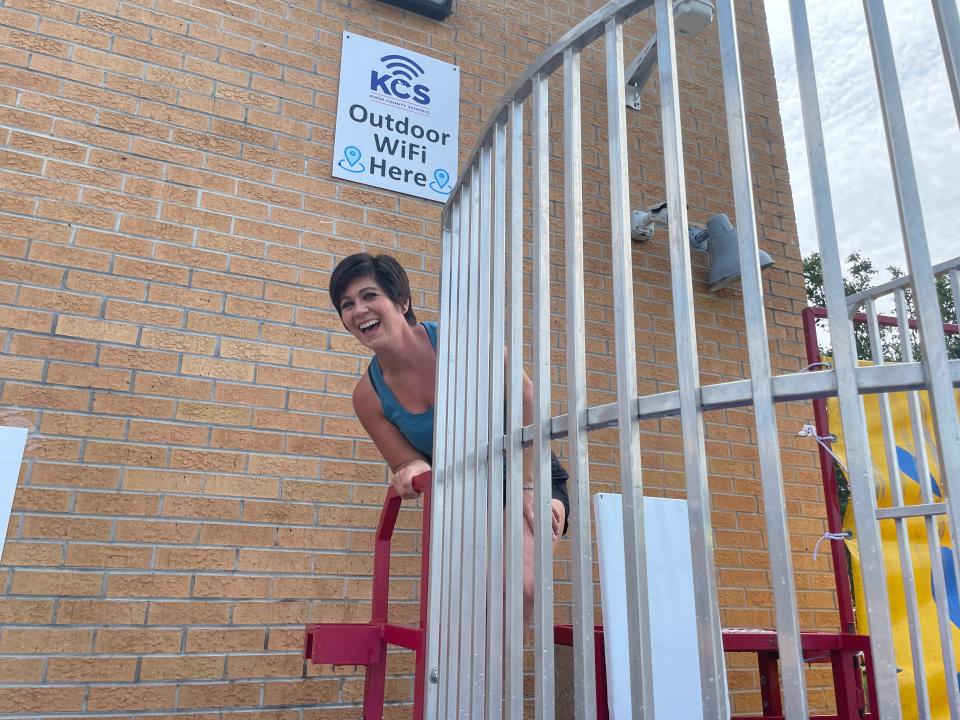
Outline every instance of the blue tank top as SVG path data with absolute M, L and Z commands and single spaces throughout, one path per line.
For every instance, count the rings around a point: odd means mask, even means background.
M 378 359 L 375 355 L 367 369 L 373 386 L 380 400 L 384 416 L 397 427 L 404 436 L 417 451 L 424 455 L 428 462 L 432 464 L 432 458 L 434 423 L 434 410 L 433 406 L 421 413 L 412 413 L 402 407 L 385 381 Z M 436 350 L 437 338 L 437 324 L 427 321 L 422 323 L 433 346 Z

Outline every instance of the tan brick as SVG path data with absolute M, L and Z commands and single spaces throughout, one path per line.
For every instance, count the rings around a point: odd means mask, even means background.
M 118 711 L 174 709 L 176 686 L 128 686 L 121 685 L 117 686 L 95 686 L 90 688 L 87 703 L 87 709 L 91 711 Z
M 6 628 L 0 640 L 0 651 L 12 654 L 38 654 L 43 655 L 88 653 L 91 647 L 93 634 L 91 630 L 73 628 L 67 629 L 37 628 Z
M 189 379 L 165 375 L 138 373 L 134 386 L 134 391 L 154 395 L 164 395 L 179 398 L 204 399 L 211 397 L 213 384 L 211 381 Z
M 96 356 L 96 345 L 92 343 L 43 337 L 20 335 L 14 335 L 11 350 L 12 355 L 20 356 L 57 359 L 88 363 L 93 362 Z
M 132 647 L 139 653 L 146 654 L 168 654 L 180 652 L 182 632 L 180 630 L 147 628 L 121 629 L 107 627 L 98 629 L 96 640 L 96 652 L 106 654 L 129 653 Z
M 42 288 L 32 288 L 25 287 L 20 290 L 18 302 L 21 306 L 46 309 L 60 312 L 92 316 L 98 316 L 100 312 L 101 302 L 99 298 L 90 297 L 78 294 L 50 290 Z
M 72 414 L 52 412 L 48 411 L 43 414 L 40 427 L 41 432 L 52 435 L 66 435 L 86 437 L 111 438 L 121 438 L 125 430 L 126 422 L 118 418 L 100 418 L 83 414 Z
M 188 312 L 187 328 L 194 331 L 212 333 L 229 337 L 237 337 L 254 339 L 258 337 L 260 325 L 258 321 L 219 315 Z
M 221 550 L 204 548 L 199 549 L 167 548 L 158 548 L 156 555 L 156 568 L 161 569 L 215 571 L 231 570 L 235 567 L 236 551 L 225 549 Z
M 0 308 L 0 317 L 5 328 L 23 330 L 40 333 L 49 333 L 55 318 L 52 314 L 33 310 L 22 310 L 8 307 Z
M 47 669 L 47 680 L 52 683 L 75 682 L 121 682 L 133 680 L 137 662 L 136 658 L 98 658 L 94 657 L 84 658 L 50 658 Z
M 142 624 L 146 616 L 146 603 L 142 602 L 61 599 L 58 606 L 56 622 L 60 624 L 69 625 L 80 625 L 87 624 L 104 625 Z
M 72 487 L 92 487 L 103 488 L 116 487 L 119 482 L 119 471 L 114 468 L 106 468 L 68 464 L 36 463 L 33 468 L 31 479 L 32 485 L 41 486 L 48 485 Z
M 131 420 L 129 425 L 128 438 L 132 440 L 173 445 L 202 445 L 206 441 L 208 432 L 207 427 L 168 423 L 162 423 L 143 420 Z
M 168 543 L 177 544 L 188 544 L 195 543 L 199 529 L 195 524 L 173 522 L 134 520 L 118 520 L 116 530 L 116 540 L 122 542 Z
M 44 364 L 43 360 L 33 360 L 11 357 L 0 357 L 0 377 L 6 379 L 10 379 L 32 381 L 40 381 L 42 377 Z
M 36 572 L 24 570 L 16 570 L 14 574 L 11 592 L 15 595 L 45 595 L 68 596 L 98 596 L 101 592 L 103 574 L 94 572 L 88 573 L 59 571 L 53 572 Z
M 186 473 L 160 469 L 140 470 L 127 468 L 124 473 L 123 489 L 165 493 L 166 492 L 199 494 L 206 480 L 203 474 L 197 473 Z
M 95 293 L 113 297 L 121 297 L 134 300 L 142 300 L 146 294 L 146 283 L 139 281 L 129 280 L 97 274 L 71 270 L 67 274 L 67 288 L 78 291 Z
M 240 430 L 214 429 L 211 435 L 211 447 L 230 449 L 241 449 L 253 452 L 281 452 L 284 444 L 284 437 L 278 433 L 269 433 Z
M 136 574 L 111 574 L 107 581 L 107 594 L 112 597 L 155 597 L 164 598 L 185 597 L 189 595 L 190 589 L 190 576 L 176 575 Z
M 217 403 L 209 403 L 191 402 L 182 400 L 178 403 L 177 418 L 181 420 L 234 425 L 250 425 L 253 413 L 250 408 L 225 406 Z
M 257 652 L 265 649 L 266 633 L 264 629 L 242 629 L 238 628 L 210 629 L 197 628 L 188 630 L 186 644 L 186 653 L 233 652 Z
M 87 442 L 84 452 L 84 462 L 155 467 L 164 465 L 166 458 L 166 452 L 165 448 L 154 446 L 123 443 L 101 442 Z
M 125 391 L 130 389 L 132 373 L 127 370 L 109 370 L 85 366 L 51 362 L 47 370 L 47 383 Z
M 0 660 L 0 677 L 4 678 L 4 682 L 8 683 L 29 684 L 40 684 L 42 673 L 42 667 L 40 659 L 32 660 L 28 660 L 21 658 L 11 659 L 5 658 Z
M 241 504 L 239 500 L 178 496 L 165 497 L 163 514 L 168 516 L 197 518 L 221 520 L 240 520 Z
M 113 544 L 105 545 L 72 544 L 68 546 L 66 563 L 70 566 L 80 568 L 111 568 L 144 569 L 150 566 L 152 552 L 151 548 L 131 547 L 125 547 Z
M 99 361 L 100 365 L 111 367 L 122 367 L 146 371 L 171 373 L 176 372 L 179 362 L 177 354 L 168 352 L 161 352 L 122 347 L 103 347 L 100 352 Z
M 66 316 L 57 317 L 56 335 L 67 336 L 125 344 L 135 344 L 138 332 L 137 328 L 126 324 Z
M 94 393 L 93 412 L 114 415 L 123 415 L 135 417 L 172 418 L 174 410 L 174 401 L 170 400 L 136 396 L 119 395 L 108 393 Z
M 204 576 L 196 577 L 192 593 L 192 597 L 211 598 L 257 598 L 266 596 L 269 580 L 265 578 L 256 577 L 224 576 Z
M 27 515 L 24 519 L 24 527 L 23 532 L 25 538 L 83 540 L 108 540 L 110 535 L 110 521 L 89 518 L 37 515 Z
M 277 531 L 271 527 L 246 526 L 235 524 L 217 524 L 209 523 L 203 525 L 200 532 L 200 543 L 207 545 L 224 545 L 234 547 L 240 546 L 251 547 L 268 547 L 274 545 Z
M 260 683 L 225 683 L 223 684 L 186 685 L 181 688 L 180 703 L 180 708 L 200 708 L 207 707 L 216 708 L 239 707 L 248 706 L 257 703 L 260 692 Z
M 259 387 L 251 384 L 234 384 L 218 382 L 215 392 L 216 400 L 221 403 L 252 405 L 266 407 L 283 407 L 287 400 L 287 393 L 284 389 Z
M 199 357 L 188 356 L 183 358 L 180 371 L 188 375 L 196 375 L 204 377 L 241 381 L 252 381 L 254 376 L 254 363 Z
M 231 610 L 231 604 L 226 602 L 198 601 L 155 600 L 150 603 L 148 622 L 153 625 L 225 625 L 229 622 Z
M 53 600 L 20 599 L 5 597 L 0 599 L 0 621 L 6 626 L 17 624 L 45 624 L 51 621 L 53 614 Z M 8 634 L 15 631 L 9 627 L 4 631 Z M 0 650 L 4 645 L 0 643 Z
M 83 687 L 69 688 L 55 688 L 38 687 L 34 688 L 0 688 L 0 706 L 9 712 L 47 713 L 56 712 L 78 712 L 83 709 L 84 691 Z
M 225 659 L 221 656 L 216 657 L 179 657 L 165 658 L 155 657 L 142 659 L 140 678 L 145 681 L 198 680 L 211 680 L 222 679 L 225 674 Z
M 192 334 L 178 333 L 150 328 L 144 328 L 141 335 L 140 346 L 151 347 L 197 354 L 211 354 L 214 350 L 217 341 L 214 337 Z

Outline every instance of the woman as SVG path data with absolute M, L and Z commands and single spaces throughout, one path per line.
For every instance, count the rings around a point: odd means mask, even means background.
M 417 497 L 411 480 L 431 468 L 434 422 L 437 326 L 431 322 L 418 323 L 411 305 L 409 281 L 401 265 L 391 256 L 360 253 L 345 258 L 333 271 L 329 289 L 331 300 L 347 330 L 375 355 L 353 393 L 353 405 L 358 418 L 391 469 L 393 485 L 404 498 Z M 532 468 L 529 451 L 525 451 L 523 494 L 524 570 L 524 608 L 527 621 L 532 611 L 534 518 Z M 553 457 L 552 525 L 554 546 L 565 528 L 569 507 L 566 490 L 566 472 Z M 532 422 L 532 384 L 524 374 L 523 399 L 524 423 Z

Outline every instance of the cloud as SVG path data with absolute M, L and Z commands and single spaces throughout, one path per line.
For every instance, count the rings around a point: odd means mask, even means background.
M 907 267 L 865 19 L 861 3 L 808 0 L 807 6 L 839 247 L 842 257 L 859 250 L 881 268 L 891 265 Z M 960 208 L 960 133 L 930 4 L 899 0 L 886 5 L 931 256 L 934 264 L 960 255 L 954 208 Z M 796 66 L 787 0 L 765 0 L 801 247 L 804 255 L 818 249 L 796 74 Z

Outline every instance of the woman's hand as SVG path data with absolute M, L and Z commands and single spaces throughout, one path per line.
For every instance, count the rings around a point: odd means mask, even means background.
M 523 492 L 523 517 L 531 532 L 535 534 L 536 516 L 534 502 L 534 491 L 526 486 Z M 553 539 L 557 540 L 562 532 L 563 524 L 563 505 L 557 499 L 551 499 L 551 522 Z
M 429 472 L 431 469 L 430 465 L 422 459 L 416 459 L 402 465 L 394 472 L 391 479 L 391 483 L 401 497 L 405 499 L 412 499 L 418 497 L 420 493 L 413 488 L 413 478 L 425 472 Z

